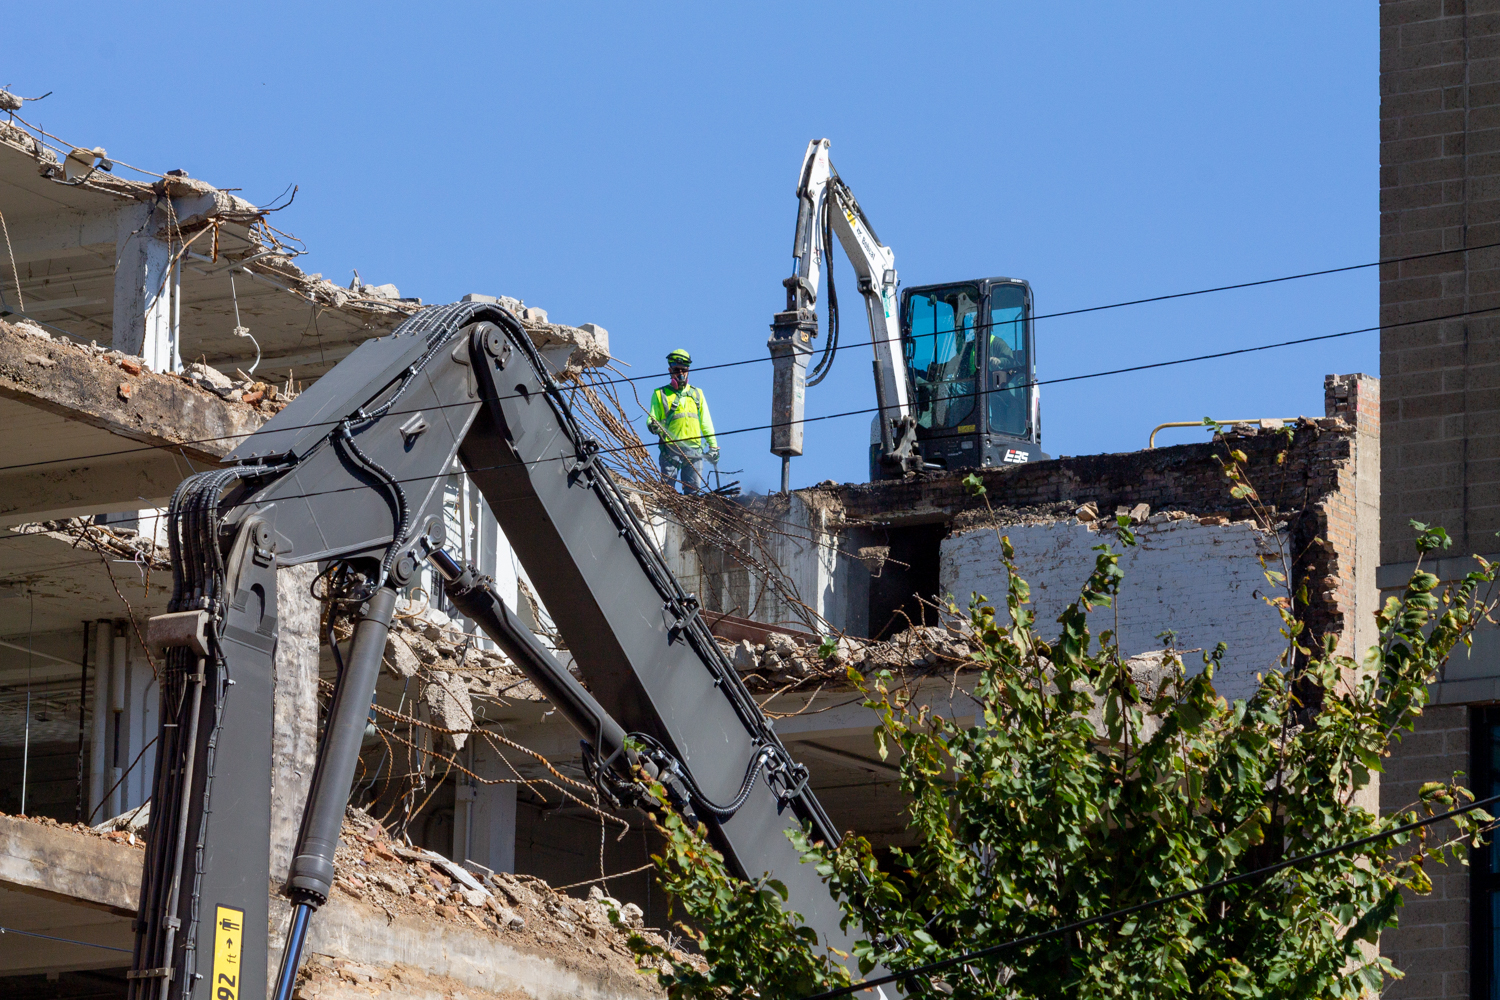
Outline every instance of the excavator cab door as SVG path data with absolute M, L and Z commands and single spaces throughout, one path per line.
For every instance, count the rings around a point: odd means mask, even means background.
M 901 304 L 902 341 L 921 454 L 928 467 L 955 469 L 1021 464 L 1046 457 L 1040 450 L 1039 404 L 1036 384 L 1031 292 L 1028 282 L 1007 278 L 991 278 L 904 289 Z M 878 444 L 872 457 L 872 478 L 878 451 Z

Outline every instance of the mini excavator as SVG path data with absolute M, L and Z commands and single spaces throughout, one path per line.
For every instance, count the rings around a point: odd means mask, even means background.
M 854 194 L 830 163 L 828 138 L 808 143 L 799 177 L 792 275 L 785 279 L 786 309 L 774 315 L 768 346 L 773 360 L 772 453 L 782 457 L 782 490 L 788 491 L 790 458 L 802 455 L 805 390 L 827 376 L 839 347 L 838 305 L 832 277 L 832 246 L 835 235 L 854 269 L 869 321 L 878 414 L 871 429 L 870 479 L 899 478 L 910 472 L 1013 465 L 1042 459 L 1030 283 L 1018 278 L 994 277 L 906 288 L 899 295 L 893 250 L 881 242 Z M 808 370 L 819 334 L 816 306 L 826 272 L 828 334 L 818 361 Z
M 352 646 L 338 674 L 286 886 L 292 915 L 271 997 L 289 1000 L 311 921 L 332 890 L 335 853 L 398 594 L 430 563 L 454 604 L 503 650 L 579 733 L 587 772 L 612 802 L 639 801 L 642 770 L 667 788 L 675 808 L 704 822 L 733 869 L 746 878 L 771 873 L 787 886 L 790 906 L 830 945 L 851 951 L 838 904 L 785 834 L 797 828 L 832 844 L 839 835 L 808 786 L 808 770 L 793 760 L 708 630 L 696 599 L 676 580 L 516 317 L 500 305 L 466 302 L 422 310 L 386 338 L 367 341 L 230 454 L 224 467 L 189 477 L 175 491 L 168 511 L 174 585 L 169 613 L 151 619 L 147 643 L 165 651 L 152 813 L 130 981 L 132 1000 L 257 1000 L 267 994 L 273 658 L 277 643 L 277 569 L 312 562 L 336 569 L 348 606 L 358 608 Z M 468 471 L 529 574 L 583 675 L 580 683 L 503 603 L 489 581 L 444 549 L 441 490 L 455 459 Z

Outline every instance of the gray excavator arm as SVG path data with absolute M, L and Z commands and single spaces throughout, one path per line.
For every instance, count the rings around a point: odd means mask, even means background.
M 309 920 L 331 891 L 334 854 L 398 591 L 413 580 L 425 559 L 436 566 L 458 608 L 496 641 L 580 733 L 591 772 L 608 795 L 628 794 L 640 766 L 663 780 L 679 806 L 703 820 L 730 863 L 744 878 L 770 873 L 786 884 L 792 908 L 831 945 L 850 951 L 837 903 L 785 834 L 796 828 L 833 843 L 839 835 L 807 786 L 807 771 L 791 759 L 620 490 L 517 319 L 496 304 L 464 303 L 425 310 L 386 338 L 366 342 L 228 457 L 229 467 L 191 477 L 174 494 L 169 516 L 175 578 L 171 613 L 152 620 L 148 641 L 166 651 L 151 827 L 131 980 L 133 997 L 234 1000 L 264 996 L 267 979 L 272 660 L 277 638 L 276 568 L 314 561 L 326 564 L 359 609 L 352 647 L 339 675 L 285 892 L 294 906 L 274 996 L 289 997 Z M 580 684 L 510 612 L 484 579 L 442 551 L 441 487 L 456 458 L 466 467 L 530 575 L 585 679 Z

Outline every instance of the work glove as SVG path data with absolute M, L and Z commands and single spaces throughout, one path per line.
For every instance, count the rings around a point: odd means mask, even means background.
M 716 464 L 718 463 L 720 456 L 720 450 L 716 447 L 711 447 L 706 451 L 706 456 L 711 463 Z
M 658 422 L 653 419 L 648 419 L 648 432 L 659 437 L 665 436 L 664 430 Z

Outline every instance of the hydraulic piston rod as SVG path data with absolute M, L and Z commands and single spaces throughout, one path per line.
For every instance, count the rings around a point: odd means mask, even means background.
M 516 619 L 504 602 L 484 578 L 455 561 L 445 550 L 438 549 L 429 554 L 429 560 L 445 581 L 445 592 L 456 608 L 470 619 L 496 643 L 548 700 L 579 733 L 591 742 L 603 759 L 613 758 L 623 763 L 626 732 L 538 639 L 532 632 Z
M 351 654 L 338 683 L 315 770 L 297 849 L 291 864 L 289 891 L 295 905 L 274 994 L 275 1000 L 289 1000 L 295 982 L 310 914 L 327 900 L 333 883 L 335 854 L 380 669 L 396 601 L 396 590 L 387 584 L 366 602 L 355 629 Z

